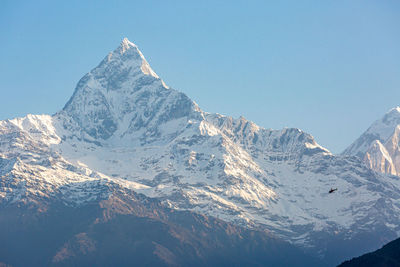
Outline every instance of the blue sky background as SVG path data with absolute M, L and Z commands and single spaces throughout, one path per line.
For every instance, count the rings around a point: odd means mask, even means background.
M 298 127 L 312 134 L 320 144 L 337 153 L 341 151 L 363 132 L 373 121 L 381 117 L 387 110 L 400 104 L 400 1 L 337 1 L 83 1 L 15 1 L 2 0 L 0 7 L 0 120 L 28 114 L 54 113 L 62 108 L 72 94 L 78 80 L 99 63 L 106 54 L 116 48 L 124 36 L 138 45 L 154 70 L 169 86 L 184 92 L 199 104 L 203 110 L 237 117 L 241 115 L 266 128 Z

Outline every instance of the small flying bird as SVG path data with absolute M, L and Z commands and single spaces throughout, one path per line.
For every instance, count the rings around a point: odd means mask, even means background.
M 329 193 L 332 193 L 338 190 L 337 188 L 333 189 L 332 187 L 329 191 Z

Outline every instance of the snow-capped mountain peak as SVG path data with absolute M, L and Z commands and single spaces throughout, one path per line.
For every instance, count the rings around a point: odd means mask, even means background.
M 381 119 L 376 121 L 352 144 L 342 153 L 349 155 L 356 155 L 363 159 L 369 167 L 376 171 L 396 175 L 400 175 L 400 142 L 399 144 L 400 136 L 400 107 L 396 107 L 389 110 Z
M 366 153 L 372 143 L 376 140 L 380 141 L 383 145 L 394 133 L 397 125 L 400 125 L 400 107 L 396 107 L 389 110 L 381 119 L 377 120 L 352 144 L 342 153 L 344 154 L 362 156 Z
M 0 199 L 23 199 L 27 196 L 24 192 L 40 194 L 62 189 L 71 200 L 78 199 L 80 204 L 87 196 L 95 197 L 92 186 L 87 186 L 86 180 L 111 179 L 119 182 L 124 186 L 133 186 L 135 190 L 148 196 L 157 198 L 170 208 L 190 210 L 218 217 L 225 220 L 250 227 L 257 225 L 289 241 L 306 246 L 323 247 L 327 235 L 346 238 L 361 234 L 372 227 L 383 229 L 390 234 L 400 232 L 399 219 L 400 180 L 378 175 L 370 170 L 357 157 L 335 156 L 318 144 L 311 135 L 295 128 L 287 128 L 280 130 L 265 129 L 242 117 L 238 119 L 223 115 L 204 112 L 182 92 L 167 88 L 151 68 L 136 45 L 125 40 L 98 65 L 79 81 L 73 95 L 62 111 L 52 116 L 36 116 L 30 115 L 25 118 L 0 122 L 0 170 L 4 172 L 3 179 L 9 181 L 9 186 L 0 189 Z M 392 150 L 383 139 L 375 144 L 373 152 L 386 154 Z M 397 120 L 398 107 L 381 123 L 390 125 Z M 337 192 L 330 194 L 329 188 L 338 188 Z M 21 164 L 14 165 L 14 158 L 20 159 Z M 42 183 L 49 184 L 48 188 L 42 189 Z M 394 148 L 397 139 L 391 139 Z M 35 177 L 35 183 L 28 183 Z
M 109 61 L 116 60 L 120 60 L 126 64 L 138 61 L 141 65 L 141 69 L 143 73 L 143 74 L 152 76 L 158 79 L 159 77 L 152 69 L 140 50 L 139 49 L 136 44 L 135 44 L 131 42 L 125 37 L 122 41 L 120 45 L 115 51 L 110 53 L 107 58 Z
M 120 48 L 122 49 L 121 52 L 123 53 L 127 50 L 133 47 L 138 47 L 133 42 L 129 41 L 127 37 L 124 37 L 122 41 L 121 40 Z
M 400 106 L 398 106 L 392 109 L 393 110 L 394 110 L 398 113 L 400 114 Z
M 151 68 L 137 46 L 125 38 L 119 47 L 112 52 L 95 68 L 83 77 L 78 83 L 73 95 L 64 108 L 62 113 L 70 117 L 89 135 L 94 138 L 109 139 L 118 129 L 120 135 L 124 135 L 128 132 L 136 131 L 140 128 L 151 125 L 156 128 L 165 119 L 170 120 L 189 115 L 199 109 L 197 105 L 181 92 L 168 88 L 165 84 Z
M 374 123 L 371 126 L 368 130 L 368 132 L 377 134 L 379 137 L 380 141 L 384 141 L 392 135 L 395 129 L 400 123 L 400 107 L 396 107 L 391 109 L 385 114 L 381 120 L 378 120 Z

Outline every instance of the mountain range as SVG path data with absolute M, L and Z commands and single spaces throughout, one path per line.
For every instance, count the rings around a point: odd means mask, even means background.
M 142 232 L 147 223 L 156 223 L 155 229 L 165 229 L 170 235 L 164 239 L 176 241 L 170 251 L 167 244 L 152 239 L 141 242 L 151 250 L 141 254 L 158 255 L 156 259 L 144 258 L 144 264 L 186 265 L 191 262 L 215 263 L 229 259 L 214 257 L 215 261 L 203 261 L 219 243 L 223 255 L 235 255 L 240 248 L 247 247 L 248 257 L 242 255 L 243 263 L 254 257 L 257 265 L 278 259 L 275 253 L 266 253 L 272 246 L 281 246 L 305 261 L 296 263 L 307 265 L 313 260 L 322 264 L 332 265 L 377 248 L 400 235 L 400 182 L 398 177 L 400 168 L 399 136 L 400 130 L 400 108 L 393 109 L 373 125 L 340 155 L 335 155 L 317 143 L 313 136 L 299 129 L 287 128 L 280 130 L 265 129 L 242 117 L 237 119 L 227 116 L 205 112 L 185 94 L 167 86 L 151 68 L 137 46 L 125 38 L 122 43 L 79 81 L 72 96 L 63 109 L 53 115 L 28 115 L 22 118 L 0 121 L 0 212 L 7 215 L 0 222 L 17 232 L 16 224 L 33 235 L 35 224 L 27 226 L 18 224 L 24 217 L 37 222 L 37 230 L 45 225 L 50 229 L 62 218 L 82 227 L 74 229 L 70 228 L 50 246 L 60 250 L 44 252 L 43 257 L 50 260 L 38 264 L 73 264 L 75 260 L 93 260 L 109 248 L 98 245 L 117 240 L 110 236 L 102 236 L 101 222 L 105 219 L 120 237 L 131 226 Z M 5 245 L 9 252 L 0 256 L 0 262 L 13 265 L 24 264 L 9 256 L 18 246 Z M 2 233 L 2 238 L 23 242 L 24 238 Z M 106 220 L 109 212 L 113 215 L 116 219 Z M 146 206 L 148 202 L 155 203 L 157 208 Z M 134 241 L 123 239 L 129 247 Z M 269 259 L 260 257 L 253 255 L 270 255 Z M 206 231 L 221 231 L 214 235 Z M 192 246 L 190 254 L 185 246 Z

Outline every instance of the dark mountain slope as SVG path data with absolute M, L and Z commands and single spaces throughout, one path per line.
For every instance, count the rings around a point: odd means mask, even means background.
M 187 211 L 177 211 L 163 207 L 158 201 L 137 194 L 111 182 L 104 185 L 102 192 L 110 191 L 110 196 L 86 203 L 79 207 L 68 206 L 58 201 L 59 197 L 43 199 L 37 199 L 33 202 L 5 204 L 0 208 L 0 261 L 15 266 L 188 266 L 313 266 L 321 264 L 288 243 L 276 239 L 263 232 L 248 230 L 213 218 Z
M 400 266 L 400 238 L 399 238 L 383 246 L 382 248 L 370 253 L 365 254 L 361 256 L 345 262 L 338 266 L 345 267 L 356 267 L 360 266 L 367 267 L 371 266 L 378 267 L 393 267 Z

